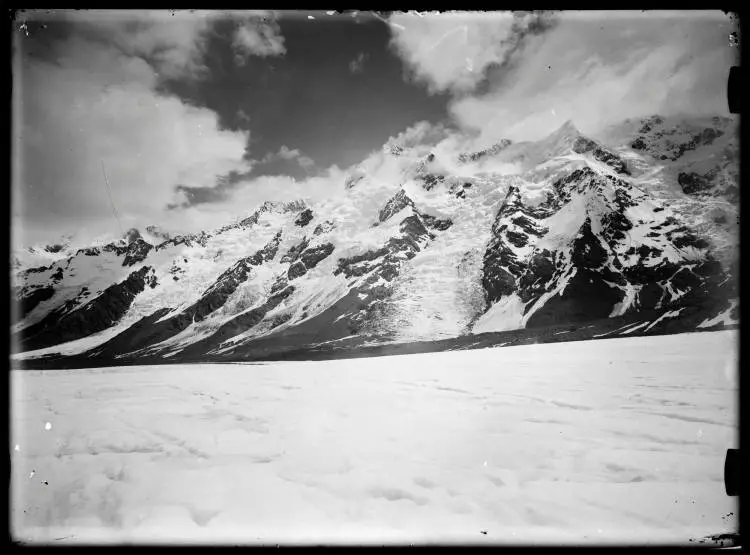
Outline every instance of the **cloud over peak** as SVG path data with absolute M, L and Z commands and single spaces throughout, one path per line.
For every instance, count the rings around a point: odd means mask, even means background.
M 475 132 L 488 144 L 504 137 L 520 140 L 541 138 L 571 118 L 585 133 L 594 133 L 612 122 L 658 113 L 727 114 L 726 84 L 729 67 L 737 62 L 736 48 L 732 48 L 728 37 L 737 25 L 723 12 L 622 12 L 556 12 L 396 14 L 390 17 L 391 46 L 402 59 L 409 78 L 424 84 L 432 93 L 450 92 L 453 98 L 449 109 L 453 119 L 463 130 Z
M 487 68 L 507 65 L 524 45 L 527 36 L 541 34 L 554 26 L 555 17 L 546 13 L 476 12 L 420 14 L 411 13 L 392 14 L 389 19 L 392 35 L 391 46 L 404 60 L 407 70 L 414 79 L 425 84 L 432 93 L 449 91 L 456 94 L 471 92 L 484 79 Z

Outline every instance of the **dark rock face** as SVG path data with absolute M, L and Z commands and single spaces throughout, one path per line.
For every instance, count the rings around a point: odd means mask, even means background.
M 523 247 L 528 243 L 528 238 L 526 234 L 512 231 L 508 230 L 506 234 L 508 241 L 517 247 Z
M 711 144 L 725 133 L 721 129 L 713 127 L 706 127 L 696 132 L 685 142 L 678 129 L 668 129 L 663 126 L 664 120 L 658 117 L 643 119 L 643 124 L 638 132 L 640 136 L 633 140 L 630 146 L 637 150 L 643 151 L 658 159 L 675 161 L 681 158 L 685 153 Z M 722 126 L 721 119 L 714 119 L 712 123 L 716 126 Z
M 317 247 L 307 249 L 300 253 L 297 260 L 289 268 L 287 276 L 289 281 L 300 277 L 318 265 L 319 262 L 331 255 L 334 250 L 334 245 L 330 243 L 326 243 Z
M 23 318 L 28 314 L 42 302 L 51 298 L 55 292 L 55 288 L 48 286 L 42 286 L 44 287 L 30 288 L 22 292 L 18 299 L 19 303 L 20 316 Z
M 169 309 L 159 317 L 149 320 L 150 326 L 140 327 L 134 332 L 128 330 L 105 343 L 98 350 L 102 353 L 116 353 L 122 344 L 127 344 L 131 351 L 144 348 L 167 339 L 181 332 L 194 322 L 200 321 L 223 306 L 229 297 L 239 286 L 249 278 L 252 268 L 271 260 L 276 256 L 281 238 L 281 231 L 267 245 L 253 255 L 240 260 L 220 275 L 217 279 L 201 296 L 198 300 L 185 310 L 174 316 L 165 320 L 158 321 Z
M 297 260 L 302 251 L 308 247 L 309 241 L 307 238 L 303 238 L 303 240 L 299 244 L 293 245 L 281 259 L 281 263 L 291 263 Z
M 381 210 L 379 214 L 379 222 L 384 222 L 397 213 L 408 206 L 414 206 L 413 201 L 408 197 L 403 189 L 401 189 L 391 198 Z
M 434 187 L 441 183 L 445 180 L 445 176 L 443 175 L 425 174 L 421 179 L 423 183 L 422 187 L 428 191 L 432 190 Z
M 449 189 L 449 193 L 453 195 L 457 198 L 466 199 L 468 194 L 471 190 L 473 186 L 473 183 L 467 181 L 462 183 L 453 183 Z
M 307 270 L 305 266 L 302 262 L 299 261 L 292 264 L 289 268 L 287 276 L 289 280 L 292 280 L 300 277 L 305 274 Z
M 532 256 L 527 268 L 518 280 L 518 290 L 519 296 L 524 303 L 527 303 L 533 299 L 537 298 L 545 292 L 550 282 L 554 277 L 556 268 L 554 260 L 554 256 L 548 249 L 544 249 L 540 252 L 535 252 Z
M 618 156 L 597 144 L 597 143 L 585 137 L 578 137 L 572 147 L 573 151 L 580 154 L 588 152 L 592 152 L 593 157 L 597 160 L 602 162 L 608 165 L 620 174 L 630 175 L 630 172 L 622 159 Z
M 618 156 L 602 148 L 596 148 L 593 153 L 594 158 L 610 166 L 617 172 L 621 174 L 627 175 L 631 174 L 624 161 Z
M 36 267 L 30 268 L 21 273 L 22 276 L 26 276 L 26 275 L 45 272 L 51 269 L 53 267 L 51 266 L 38 266 L 40 267 Z
M 557 200 L 549 204 L 545 203 L 536 208 L 531 208 L 524 205 L 518 187 L 511 186 L 495 219 L 492 229 L 492 237 L 484 256 L 482 282 L 487 302 L 494 302 L 518 290 L 518 281 L 527 271 L 526 261 L 519 260 L 511 246 L 522 248 L 528 244 L 530 236 L 542 236 L 548 231 L 538 220 L 552 214 L 552 206 L 558 204 Z M 534 282 L 530 276 L 526 276 L 524 283 Z M 539 255 L 551 258 L 548 251 Z M 541 260 L 537 260 L 537 264 L 545 265 Z
M 149 253 L 154 247 L 139 237 L 132 241 L 129 245 L 122 265 L 128 267 L 145 260 Z
M 496 237 L 490 244 L 484 256 L 482 284 L 486 293 L 486 297 L 489 302 L 494 302 L 505 296 L 509 295 L 517 289 L 516 282 L 517 277 L 523 273 L 525 269 L 514 253 L 505 243 L 502 237 Z
M 570 198 L 570 193 L 574 190 L 581 190 L 587 186 L 591 180 L 598 178 L 594 171 L 587 167 L 575 170 L 566 176 L 559 179 L 553 183 L 553 188 L 556 198 L 550 198 L 546 204 L 547 206 L 552 200 L 552 207 L 559 207 L 560 204 L 567 202 Z
M 684 143 L 678 144 L 672 154 L 671 159 L 676 160 L 682 156 L 685 152 L 693 150 L 698 146 L 710 145 L 715 139 L 723 135 L 723 131 L 711 128 L 706 128 L 696 134 L 688 141 Z
M 642 126 L 639 132 L 642 133 L 647 133 L 651 130 L 653 126 L 661 125 L 663 122 L 663 118 L 658 115 L 654 115 L 649 117 L 642 120 Z
M 707 191 L 713 188 L 713 184 L 703 177 L 696 173 L 690 172 L 689 173 L 683 172 L 678 173 L 678 182 L 682 189 L 687 194 L 694 194 Z
M 359 255 L 355 255 L 347 258 L 340 258 L 337 262 L 338 267 L 334 274 L 335 275 L 342 273 L 348 278 L 361 276 L 372 270 L 367 264 L 361 264 L 364 262 L 369 262 L 375 260 L 388 254 L 388 248 L 384 246 L 378 249 L 369 251 Z
M 21 334 L 23 344 L 29 349 L 37 349 L 81 338 L 106 329 L 118 321 L 127 311 L 135 298 L 145 288 L 147 275 L 152 269 L 147 266 L 131 274 L 123 281 L 109 287 L 100 295 L 83 306 L 79 306 L 74 302 L 69 302 L 51 312 L 41 321 L 23 330 Z
M 392 155 L 393 156 L 397 157 L 402 155 L 404 151 L 404 149 L 401 145 L 395 144 L 390 144 L 387 148 L 388 153 Z
M 597 237 L 593 233 L 591 229 L 591 219 L 587 217 L 576 238 L 573 243 L 571 260 L 576 267 L 592 270 L 599 268 L 608 260 L 608 252 L 601 244 Z
M 358 278 L 362 281 L 342 299 L 313 319 L 300 330 L 304 333 L 312 333 L 312 325 L 327 326 L 334 332 L 346 335 L 357 334 L 370 322 L 376 320 L 381 316 L 392 291 L 390 284 L 399 274 L 400 269 L 406 260 L 414 258 L 431 237 L 429 232 L 418 215 L 414 214 L 404 219 L 399 226 L 400 236 L 390 238 L 382 247 L 354 256 L 339 259 L 334 275 L 342 274 L 348 279 Z M 383 281 L 390 285 L 382 285 Z
M 303 211 L 296 219 L 294 223 L 300 227 L 304 227 L 313 219 L 314 215 L 312 210 L 308 208 Z
M 347 279 L 360 278 L 359 284 L 346 296 L 320 315 L 312 320 L 347 335 L 359 333 L 366 324 L 379 318 L 392 291 L 390 285 L 382 285 L 383 281 L 389 284 L 398 276 L 401 267 L 405 261 L 414 258 L 431 236 L 429 232 L 418 215 L 414 214 L 404 219 L 399 226 L 400 236 L 390 238 L 382 247 L 355 256 L 339 259 L 334 275 L 343 274 Z
M 576 272 L 563 291 L 562 295 L 554 295 L 538 310 L 527 320 L 527 327 L 531 328 L 564 323 L 580 323 L 608 317 L 616 303 L 621 301 L 625 295 L 618 289 L 612 287 L 606 283 L 599 273 L 583 269 Z
M 317 247 L 305 250 L 300 256 L 302 263 L 309 269 L 316 267 L 318 263 L 329 256 L 334 250 L 334 245 L 330 243 L 326 243 Z
M 459 163 L 475 162 L 485 157 L 494 156 L 512 144 L 512 141 L 508 139 L 502 139 L 502 140 L 486 149 L 472 153 L 464 154 L 459 154 L 458 159 Z
M 279 305 L 295 291 L 295 287 L 291 285 L 280 291 L 271 295 L 262 305 L 249 311 L 238 315 L 218 328 L 216 332 L 207 338 L 197 342 L 186 349 L 184 354 L 188 356 L 195 354 L 202 354 L 209 349 L 218 345 L 230 338 L 240 334 L 258 325 L 268 313 Z M 280 325 L 280 321 L 275 325 Z
M 125 232 L 123 238 L 129 246 L 133 241 L 142 238 L 141 234 L 137 228 L 132 228 Z
M 100 248 L 94 247 L 91 247 L 87 248 L 83 248 L 76 251 L 76 255 L 81 254 L 85 256 L 98 256 L 101 252 Z
M 54 244 L 50 245 L 46 245 L 44 250 L 45 250 L 51 253 L 57 253 L 63 250 L 64 246 L 65 245 L 59 244 Z
M 362 174 L 358 174 L 354 174 L 347 177 L 344 184 L 346 189 L 351 189 L 361 182 L 366 176 Z
M 668 261 L 666 259 L 655 265 L 650 266 L 643 263 L 643 255 L 640 262 L 632 266 L 628 267 L 623 270 L 624 277 L 631 283 L 637 285 L 645 285 L 649 283 L 662 281 L 668 278 L 676 272 L 678 268 L 676 264 Z
M 425 214 L 420 214 L 422 220 L 427 227 L 440 231 L 444 231 L 451 227 L 453 224 L 452 220 L 448 219 L 439 219 L 435 217 Z
M 317 225 L 314 230 L 313 235 L 316 236 L 331 231 L 335 226 L 333 222 L 329 221 L 326 221 Z
M 417 209 L 412 199 L 408 197 L 402 188 L 390 199 L 381 210 L 379 214 L 379 222 L 384 222 L 407 207 L 411 207 L 425 226 L 440 231 L 444 231 L 454 224 L 450 219 L 440 219 L 430 215 L 422 213 Z
M 185 245 L 189 247 L 195 244 L 205 246 L 207 241 L 211 236 L 205 232 L 200 233 L 186 236 L 178 235 L 166 240 L 155 247 L 155 251 L 172 246 Z
M 697 236 L 685 226 L 680 226 L 665 233 L 665 236 L 678 248 L 684 248 L 688 246 L 700 249 L 706 249 L 710 244 L 704 239 Z
M 602 219 L 603 230 L 602 235 L 612 247 L 618 242 L 626 238 L 626 233 L 632 229 L 633 225 L 623 213 L 624 212 L 618 210 L 616 211 L 612 211 L 604 215 Z
M 657 283 L 653 282 L 649 282 L 644 285 L 639 292 L 637 298 L 639 308 L 644 309 L 654 309 L 660 307 L 665 295 L 664 288 Z
M 598 176 L 585 167 L 559 179 L 553 185 L 554 193 L 534 209 L 525 206 L 517 188 L 511 187 L 493 224 L 491 239 L 484 256 L 482 283 L 488 304 L 515 293 L 525 305 L 526 327 L 534 328 L 607 319 L 624 299 L 626 285 L 636 289 L 635 302 L 621 308 L 626 314 L 642 310 L 693 309 L 697 306 L 710 307 L 710 299 L 729 299 L 729 293 L 717 293 L 726 275 L 719 265 L 696 265 L 690 257 L 677 264 L 664 258 L 663 249 L 645 243 L 633 245 L 622 254 L 630 239 L 629 235 L 635 224 L 626 217 L 626 210 L 640 202 L 630 183 L 611 177 Z M 547 218 L 568 203 L 574 194 L 582 194 L 598 203 L 596 232 L 590 215 L 586 215 L 576 236 L 558 251 L 534 250 L 520 259 L 516 249 L 524 249 L 549 232 L 544 224 Z M 668 241 L 676 248 L 708 248 L 707 241 L 693 233 L 673 217 L 667 217 L 644 236 Z M 581 141 L 579 149 L 591 148 L 589 142 Z M 648 223 L 639 220 L 637 224 L 644 227 Z
M 247 280 L 253 267 L 261 265 L 265 262 L 272 260 L 276 255 L 281 238 L 280 231 L 267 245 L 253 255 L 240 260 L 219 276 L 213 285 L 206 290 L 198 301 L 185 311 L 190 313 L 195 321 L 199 322 L 225 304 L 227 299 L 240 285 Z
M 486 297 L 489 302 L 494 302 L 513 293 L 517 289 L 516 282 L 516 277 L 503 267 L 498 265 L 484 272 L 482 281 L 486 293 Z M 518 262 L 512 258 L 506 261 L 508 265 Z

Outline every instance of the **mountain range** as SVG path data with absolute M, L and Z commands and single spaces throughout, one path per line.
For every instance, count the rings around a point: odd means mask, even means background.
M 248 217 L 214 230 L 173 237 L 156 226 L 128 231 L 121 240 L 74 249 L 67 241 L 17 252 L 11 262 L 17 312 L 12 331 L 17 358 L 32 366 L 68 367 L 94 365 L 191 361 L 240 361 L 279 358 L 317 358 L 472 348 L 523 343 L 708 330 L 737 325 L 739 319 L 738 246 L 739 153 L 737 120 L 723 117 L 651 117 L 610 126 L 595 137 L 584 136 L 570 120 L 542 140 L 519 142 L 503 139 L 480 150 L 459 153 L 436 144 L 402 144 L 394 139 L 348 175 L 335 198 L 314 202 L 266 202 L 248 212 Z

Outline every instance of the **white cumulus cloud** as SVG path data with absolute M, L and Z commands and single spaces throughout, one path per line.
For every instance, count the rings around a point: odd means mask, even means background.
M 196 23 L 191 32 L 179 17 L 174 21 L 155 18 L 144 21 L 90 15 L 81 11 L 80 16 L 68 15 L 68 19 L 80 18 L 81 26 L 74 26 L 72 34 L 54 44 L 54 57 L 47 59 L 29 56 L 22 38 L 17 38 L 17 54 L 14 60 L 14 72 L 17 78 L 14 88 L 14 171 L 13 175 L 14 239 L 23 244 L 52 240 L 66 232 L 76 232 L 78 237 L 92 237 L 105 233 L 120 235 L 104 180 L 103 163 L 111 185 L 112 199 L 124 229 L 158 223 L 164 214 L 164 207 L 175 198 L 174 185 L 202 186 L 231 171 L 248 171 L 249 163 L 243 160 L 249 133 L 219 130 L 217 114 L 207 109 L 194 107 L 157 91 L 159 72 L 190 72 L 200 68 L 194 53 L 199 47 L 185 38 L 202 25 Z M 104 31 L 111 40 L 101 38 Z
M 543 21 L 553 21 L 546 16 L 528 14 L 522 15 L 509 12 L 447 12 L 422 15 L 412 13 L 395 14 L 389 19 L 392 35 L 391 46 L 403 59 L 408 69 L 417 80 L 425 83 L 431 92 L 445 92 L 464 93 L 472 91 L 484 78 L 485 71 L 493 65 L 507 63 L 520 46 L 522 38 L 527 34 L 536 32 L 539 26 L 544 27 Z

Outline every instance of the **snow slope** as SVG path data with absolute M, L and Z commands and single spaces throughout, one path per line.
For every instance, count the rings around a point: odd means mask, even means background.
M 102 369 L 12 372 L 11 528 L 15 539 L 35 543 L 137 542 L 284 543 L 292 542 L 401 543 L 564 543 L 687 544 L 691 538 L 736 530 L 737 500 L 724 494 L 723 459 L 726 449 L 737 446 L 737 333 L 723 331 L 324 362 L 208 365 L 138 366 Z

